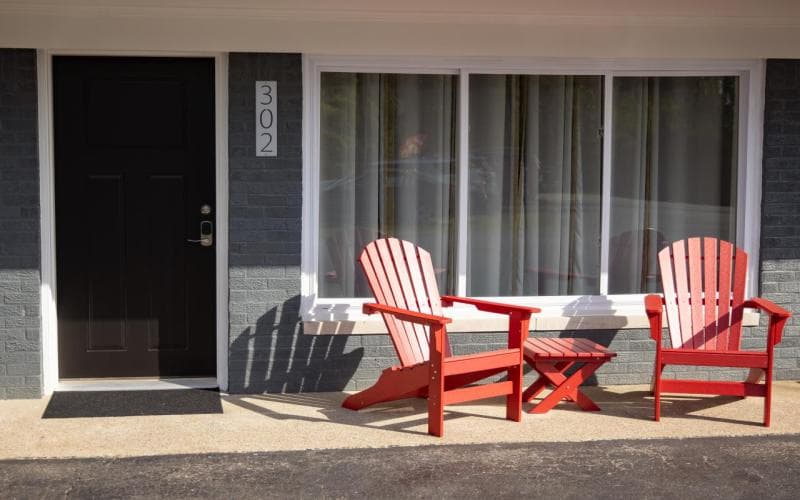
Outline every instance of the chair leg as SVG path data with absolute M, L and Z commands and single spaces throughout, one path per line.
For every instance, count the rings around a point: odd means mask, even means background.
M 767 368 L 765 376 L 765 386 L 766 384 L 764 407 L 764 417 L 763 424 L 766 428 L 770 426 L 771 414 L 772 392 L 772 368 L 771 366 Z
M 442 327 L 437 328 L 431 327 L 430 336 L 430 355 L 428 377 L 428 433 L 437 437 L 442 437 L 444 430 L 444 403 L 445 381 L 443 365 L 444 357 L 444 343 L 445 333 Z
M 428 392 L 428 433 L 437 437 L 442 437 L 444 428 L 443 416 L 444 410 L 443 400 L 444 390 L 443 384 L 439 378 L 435 377 L 431 382 Z
M 656 422 L 660 421 L 661 391 L 661 381 L 663 370 L 666 366 L 662 366 L 660 362 L 657 361 L 654 376 L 653 392 L 654 398 L 654 419 Z
M 518 422 L 521 421 L 522 415 L 522 386 L 523 370 L 521 364 L 508 369 L 508 380 L 512 382 L 512 393 L 507 396 L 507 408 L 506 419 Z
M 651 378 L 650 393 L 651 395 L 655 395 L 655 385 L 656 375 L 657 365 L 654 369 L 654 373 L 652 379 Z M 659 372 L 659 373 L 663 372 L 664 367 L 662 366 Z

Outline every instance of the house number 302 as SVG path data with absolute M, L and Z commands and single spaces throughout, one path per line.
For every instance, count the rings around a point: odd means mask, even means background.
M 255 112 L 256 128 L 256 157 L 277 157 L 277 118 L 276 114 L 277 106 L 277 81 L 256 81 L 256 93 L 255 97 L 256 101 Z

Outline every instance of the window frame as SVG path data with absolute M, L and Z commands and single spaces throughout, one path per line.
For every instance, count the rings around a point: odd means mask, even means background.
M 469 76 L 475 74 L 564 75 L 595 75 L 603 78 L 603 155 L 602 159 L 600 295 L 484 297 L 488 299 L 542 307 L 542 316 L 565 318 L 637 316 L 638 320 L 608 323 L 613 328 L 639 328 L 644 326 L 643 293 L 607 295 L 610 235 L 613 87 L 613 77 L 704 76 L 739 76 L 738 149 L 736 204 L 736 243 L 750 255 L 747 292 L 752 295 L 757 292 L 759 252 L 765 65 L 764 60 L 585 59 L 456 57 L 452 58 L 433 57 L 417 58 L 386 56 L 380 57 L 303 55 L 303 187 L 301 265 L 301 316 L 308 327 L 317 322 L 340 323 L 330 328 L 317 326 L 312 333 L 382 333 L 381 319 L 362 315 L 361 306 L 371 298 L 318 298 L 318 203 L 319 189 L 320 85 L 322 72 L 406 73 L 458 75 L 457 165 L 455 230 L 456 274 L 456 295 L 465 295 L 467 262 L 469 133 Z M 455 307 L 449 314 L 455 319 L 474 320 L 455 331 L 487 331 L 497 329 L 494 321 L 482 326 L 476 320 L 485 316 L 468 307 Z M 569 328 L 602 328 L 603 322 L 570 321 L 562 322 Z

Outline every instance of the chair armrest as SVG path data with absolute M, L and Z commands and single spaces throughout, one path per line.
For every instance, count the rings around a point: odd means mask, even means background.
M 765 312 L 769 315 L 768 338 L 767 348 L 771 353 L 774 346 L 780 343 L 782 339 L 782 331 L 789 317 L 791 317 L 791 313 L 766 299 L 756 297 L 744 302 L 743 307 L 755 308 Z
M 383 313 L 390 314 L 401 320 L 423 325 L 432 326 L 443 326 L 452 322 L 452 319 L 446 317 L 433 315 L 409 310 L 376 303 L 364 303 L 361 310 L 366 314 Z
M 767 299 L 756 297 L 744 302 L 743 306 L 747 308 L 755 308 L 768 313 L 771 317 L 774 316 L 780 319 L 783 318 L 787 318 L 791 316 L 790 312 L 778 306 Z
M 522 360 L 522 353 L 521 348 L 529 333 L 529 325 L 531 314 L 541 312 L 540 308 L 513 305 L 463 297 L 445 295 L 441 298 L 443 307 L 448 307 L 457 302 L 472 305 L 481 311 L 500 314 L 504 314 L 509 316 L 508 340 L 508 349 L 520 349 L 520 363 Z
M 660 295 L 650 294 L 645 297 L 645 310 L 650 324 L 651 336 L 657 345 L 657 350 L 660 349 L 661 344 L 663 309 L 664 300 Z
M 480 311 L 502 314 L 520 313 L 529 315 L 533 313 L 537 313 L 542 310 L 539 308 L 514 305 L 456 296 L 445 295 L 441 297 L 443 307 L 449 307 L 456 303 L 462 303 L 475 306 Z
M 648 317 L 655 315 L 660 315 L 663 310 L 663 300 L 661 296 L 653 294 L 650 294 L 645 297 L 645 309 Z

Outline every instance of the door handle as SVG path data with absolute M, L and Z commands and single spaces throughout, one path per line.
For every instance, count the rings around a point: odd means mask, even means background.
M 213 245 L 213 223 L 210 221 L 200 221 L 200 239 L 187 239 L 186 242 L 199 243 L 204 247 L 209 247 Z

